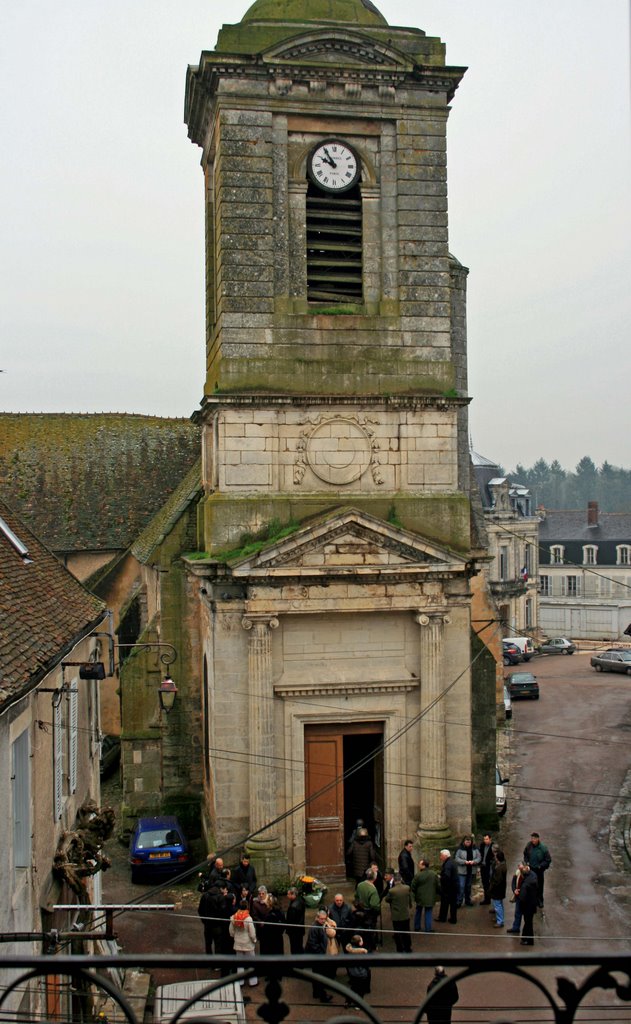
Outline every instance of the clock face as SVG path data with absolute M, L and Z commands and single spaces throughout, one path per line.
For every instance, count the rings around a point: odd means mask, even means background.
M 350 188 L 358 181 L 360 170 L 359 160 L 353 149 L 347 144 L 336 138 L 332 138 L 319 143 L 311 152 L 308 159 L 308 172 L 313 182 L 324 190 L 337 193 L 342 192 Z

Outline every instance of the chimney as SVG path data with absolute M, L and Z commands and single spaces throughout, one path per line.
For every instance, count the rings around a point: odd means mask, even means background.
M 599 511 L 598 502 L 594 501 L 589 501 L 587 507 L 587 524 L 589 528 L 594 528 L 599 526 Z

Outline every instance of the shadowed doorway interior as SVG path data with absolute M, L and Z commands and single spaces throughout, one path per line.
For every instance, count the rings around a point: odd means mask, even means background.
M 306 811 L 306 867 L 308 872 L 323 878 L 343 878 L 346 872 L 345 851 L 357 818 L 363 819 L 379 852 L 382 865 L 384 856 L 383 761 L 383 722 L 359 722 L 351 724 L 334 723 L 305 727 Z M 344 780 L 344 775 L 357 765 L 361 765 Z

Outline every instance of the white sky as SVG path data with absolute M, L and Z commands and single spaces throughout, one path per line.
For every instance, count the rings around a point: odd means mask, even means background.
M 187 417 L 201 400 L 204 375 L 203 198 L 200 151 L 188 141 L 183 119 L 185 68 L 214 46 L 221 21 L 238 22 L 248 2 L 231 6 L 197 0 L 18 0 L 4 6 L 0 36 L 0 87 L 2 91 L 0 369 L 0 408 L 4 411 L 122 411 Z M 475 450 L 510 467 L 556 457 L 569 470 L 584 454 L 630 468 L 631 172 L 629 125 L 629 11 L 627 0 L 398 0 L 377 3 L 390 24 L 415 26 L 446 41 L 448 63 L 470 67 L 453 101 L 449 129 L 450 249 L 470 269 L 468 317 L 472 439 Z

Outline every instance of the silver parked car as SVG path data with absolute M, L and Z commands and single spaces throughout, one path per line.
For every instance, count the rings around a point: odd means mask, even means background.
M 625 673 L 631 676 L 631 651 L 623 649 L 611 649 L 592 656 L 590 663 L 597 671 L 605 671 Z
M 502 776 L 499 766 L 496 765 L 495 773 L 496 777 L 496 809 L 498 816 L 502 816 L 506 813 L 507 807 L 507 797 L 506 786 L 510 780 Z
M 551 654 L 563 654 L 572 655 L 576 650 L 576 645 L 565 638 L 561 637 L 549 639 L 543 641 L 539 648 L 540 653 Z

